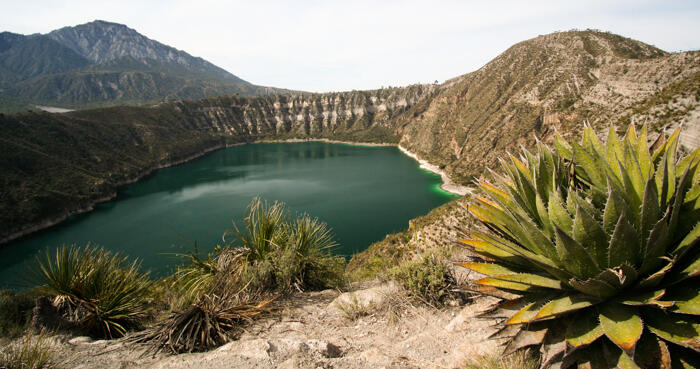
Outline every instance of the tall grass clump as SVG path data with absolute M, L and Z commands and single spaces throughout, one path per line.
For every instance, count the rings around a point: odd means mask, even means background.
M 49 369 L 58 367 L 57 355 L 54 346 L 44 332 L 36 336 L 27 335 L 20 339 L 11 343 L 0 349 L 0 368 L 7 369 Z
M 151 283 L 146 273 L 141 272 L 137 261 L 129 262 L 127 257 L 89 245 L 82 247 L 72 245 L 59 247 L 53 253 L 48 251 L 37 256 L 35 264 L 31 267 L 29 280 L 38 287 L 40 293 L 53 299 L 53 304 L 65 318 L 78 329 L 93 336 L 111 338 L 123 336 L 128 330 L 140 327 L 146 315 L 147 303 L 146 297 Z
M 0 337 L 7 337 L 12 338 L 20 336 L 25 330 L 31 318 L 31 313 L 34 306 L 34 299 L 28 293 L 5 290 L 0 290 Z
M 668 139 L 662 134 L 652 145 L 648 145 L 646 126 L 638 133 L 631 125 L 621 141 L 611 126 L 606 144 L 600 142 L 590 127 L 585 128 L 582 143 L 568 143 L 557 135 L 554 150 L 540 144 L 534 154 L 525 150 L 519 158 L 511 156 L 503 165 L 503 174 L 494 173 L 493 182 L 481 181 L 480 188 L 485 195 L 469 206 L 469 210 L 484 223 L 484 229 L 472 231 L 462 243 L 482 259 L 464 265 L 487 276 L 476 282 L 478 290 L 501 298 L 502 302 L 484 314 L 500 321 L 502 329 L 493 337 L 509 339 L 504 353 L 509 354 L 528 346 L 540 346 L 542 368 L 685 368 L 700 367 L 700 257 L 700 148 L 683 158 L 677 158 L 678 129 Z

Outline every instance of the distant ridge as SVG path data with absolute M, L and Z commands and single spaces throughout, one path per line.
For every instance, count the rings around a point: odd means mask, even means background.
M 64 27 L 44 35 L 38 34 L 27 36 L 6 32 L 0 33 L 0 111 L 22 110 L 35 105 L 53 105 L 71 108 L 78 108 L 128 104 L 146 104 L 172 99 L 188 99 L 237 94 L 247 96 L 283 92 L 287 90 L 256 86 L 203 59 L 148 38 L 125 25 L 99 20 L 72 27 Z

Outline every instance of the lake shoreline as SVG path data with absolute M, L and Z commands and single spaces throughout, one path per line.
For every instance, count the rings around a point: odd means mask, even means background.
M 106 195 L 89 201 L 87 205 L 73 210 L 66 210 L 57 216 L 40 222 L 31 224 L 21 230 L 0 239 L 0 248 L 14 241 L 59 224 L 73 216 L 89 212 L 93 210 L 96 205 L 110 201 L 117 197 L 119 188 L 136 182 L 150 175 L 154 172 L 158 170 L 185 163 L 201 157 L 219 149 L 243 145 L 247 143 L 235 143 L 231 144 L 219 144 L 183 158 L 171 161 L 147 168 L 135 177 L 119 182 L 114 185 L 115 189 Z
M 77 209 L 67 210 L 63 212 L 58 216 L 36 223 L 30 224 L 22 230 L 13 233 L 0 239 L 0 249 L 11 242 L 57 225 L 74 216 L 92 211 L 96 205 L 110 201 L 117 197 L 119 188 L 137 182 L 158 170 L 186 163 L 218 150 L 247 144 L 272 143 L 322 142 L 336 144 L 344 144 L 356 146 L 377 147 L 393 146 L 398 148 L 402 153 L 417 161 L 421 168 L 440 175 L 442 180 L 441 189 L 449 193 L 460 196 L 470 192 L 468 187 L 454 183 L 444 171 L 413 153 L 404 148 L 400 144 L 333 140 L 322 138 L 311 138 L 305 139 L 294 138 L 281 140 L 269 139 L 264 139 L 247 142 L 220 144 L 209 147 L 187 157 L 163 163 L 146 169 L 133 178 L 127 179 L 114 185 L 115 190 L 105 195 L 90 201 L 84 206 Z

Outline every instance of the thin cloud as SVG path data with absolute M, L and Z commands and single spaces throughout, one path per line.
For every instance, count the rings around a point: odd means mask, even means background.
M 445 80 L 475 70 L 516 42 L 550 32 L 575 28 L 595 28 L 607 30 L 650 43 L 669 51 L 696 49 L 700 46 L 700 5 L 692 1 L 596 1 L 562 3 L 549 1 L 330 1 L 197 1 L 136 1 L 102 2 L 78 0 L 74 1 L 26 1 L 4 4 L 0 20 L 4 30 L 20 33 L 44 33 L 63 26 L 74 25 L 100 19 L 123 23 L 151 38 L 208 60 L 253 83 L 310 91 L 331 91 L 375 88 Z

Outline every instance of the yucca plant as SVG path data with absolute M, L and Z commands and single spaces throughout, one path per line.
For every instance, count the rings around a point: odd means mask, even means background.
M 245 286 L 236 288 L 237 284 L 219 273 L 208 289 L 196 297 L 195 301 L 176 311 L 172 312 L 166 317 L 145 330 L 128 337 L 129 342 L 148 344 L 153 352 L 158 352 L 166 350 L 176 354 L 186 352 L 203 351 L 224 344 L 241 332 L 244 324 L 271 310 L 273 298 L 265 298 L 260 295 L 247 291 Z
M 53 254 L 48 251 L 36 257 L 36 263 L 30 269 L 29 281 L 36 285 L 40 293 L 54 298 L 54 304 L 79 328 L 94 336 L 113 338 L 123 336 L 129 329 L 138 327 L 144 318 L 147 305 L 146 296 L 151 283 L 146 273 L 141 272 L 137 261 L 129 262 L 127 257 L 96 247 L 89 246 L 81 247 L 72 245 L 58 247 Z
M 504 174 L 493 173 L 493 182 L 480 181 L 480 189 L 486 194 L 468 207 L 470 212 L 482 221 L 486 229 L 470 231 L 468 239 L 459 241 L 482 259 L 464 265 L 486 276 L 476 282 L 479 291 L 502 298 L 484 317 L 498 318 L 502 328 L 492 337 L 509 339 L 503 354 L 509 354 L 528 346 L 539 345 L 542 355 L 541 368 L 648 368 L 683 368 L 700 367 L 697 359 L 700 348 L 700 194 L 700 148 L 680 160 L 676 157 L 679 131 L 675 131 L 668 139 L 662 134 L 652 145 L 648 145 L 646 126 L 638 133 L 631 125 L 621 141 L 611 126 L 605 145 L 598 139 L 590 127 L 585 127 L 581 144 L 566 142 L 557 134 L 554 151 L 539 143 L 535 153 L 524 151 L 520 158 L 512 157 L 502 163 Z
M 288 215 L 287 211 L 283 203 L 275 202 L 271 205 L 256 196 L 247 207 L 247 211 L 248 215 L 245 219 L 245 227 L 242 232 L 234 223 L 234 230 L 225 232 L 223 237 L 224 243 L 229 234 L 234 234 L 248 252 L 248 260 L 263 260 L 272 252 L 281 245 L 286 243 L 288 236 L 286 223 Z

